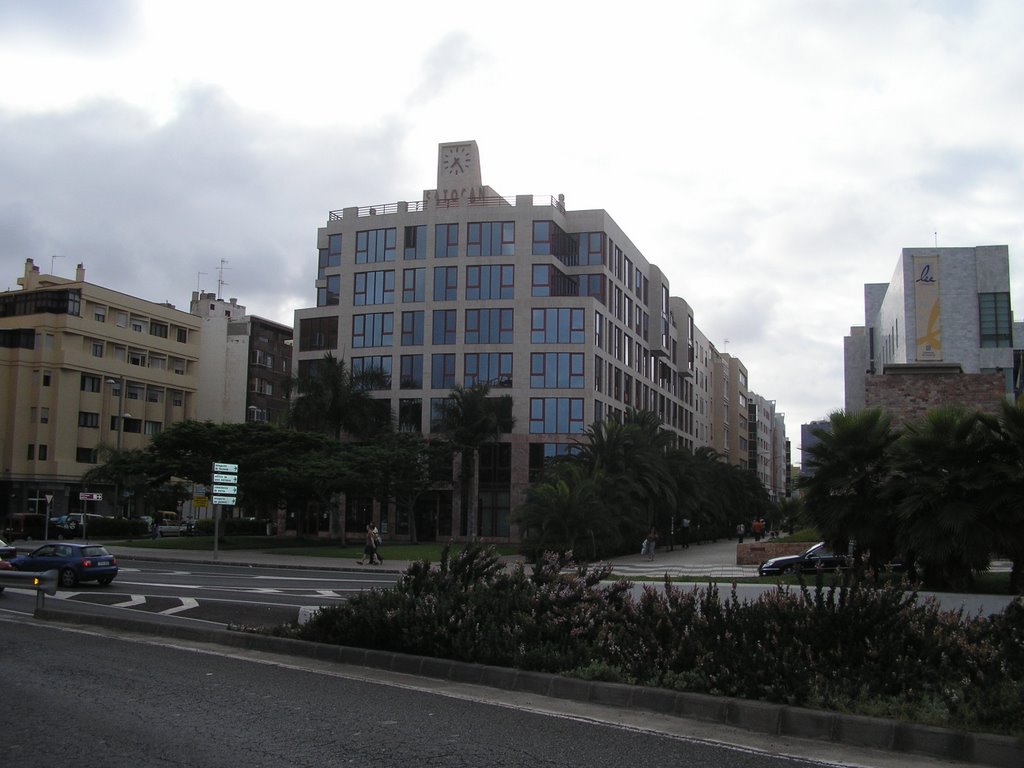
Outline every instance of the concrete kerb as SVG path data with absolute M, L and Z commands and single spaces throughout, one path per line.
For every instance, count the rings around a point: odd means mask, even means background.
M 569 678 L 559 675 L 388 652 L 331 645 L 230 630 L 160 624 L 126 617 L 82 614 L 46 607 L 36 612 L 36 618 L 63 623 L 98 625 L 120 630 L 222 645 L 256 651 L 290 655 L 484 686 L 623 708 L 630 708 L 733 726 L 763 734 L 848 744 L 853 746 L 954 760 L 998 768 L 1020 768 L 1024 763 L 1024 740 L 1012 737 L 971 733 L 862 716 L 701 694 Z

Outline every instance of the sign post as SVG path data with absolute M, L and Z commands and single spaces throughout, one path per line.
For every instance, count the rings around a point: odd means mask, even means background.
M 218 560 L 219 534 L 219 522 L 222 504 L 232 506 L 236 503 L 238 464 L 214 462 L 212 470 L 213 491 L 211 501 L 215 505 L 214 522 L 215 526 L 214 533 L 214 560 Z
M 103 493 L 81 492 L 79 494 L 79 499 L 83 502 L 82 509 L 82 538 L 84 542 L 87 538 L 87 531 L 86 527 L 87 521 L 87 501 L 101 501 L 103 497 Z

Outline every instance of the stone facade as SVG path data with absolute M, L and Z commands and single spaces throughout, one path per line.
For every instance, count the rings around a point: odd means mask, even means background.
M 866 406 L 880 408 L 891 415 L 895 427 L 921 419 L 928 411 L 942 405 L 961 405 L 970 410 L 979 410 L 989 413 L 997 413 L 1007 396 L 1006 376 L 1003 372 L 970 374 L 949 370 L 950 366 L 887 366 L 883 375 L 866 377 Z

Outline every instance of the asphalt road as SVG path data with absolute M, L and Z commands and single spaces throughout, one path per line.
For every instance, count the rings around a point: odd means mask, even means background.
M 728 728 L 633 712 L 310 660 L 39 622 L 0 611 L 0 633 L 3 637 L 3 699 L 0 718 L 5 763 L 29 768 L 85 764 L 116 768 L 191 766 L 453 766 L 568 766 L 607 767 L 799 768 L 820 764 L 909 768 L 933 763 L 884 753 L 862 753 L 835 745 L 751 736 Z

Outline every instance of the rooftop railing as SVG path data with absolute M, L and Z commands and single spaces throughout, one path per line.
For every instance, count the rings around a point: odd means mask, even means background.
M 439 198 L 429 201 L 396 202 L 364 206 L 355 209 L 357 217 L 364 217 L 395 214 L 405 212 L 422 212 L 432 205 L 437 208 L 455 208 L 465 205 L 472 207 L 515 207 L 517 198 L 500 196 L 481 196 L 465 198 Z M 562 199 L 553 196 L 535 195 L 531 196 L 532 206 L 550 206 L 565 214 L 565 208 Z M 345 209 L 330 210 L 328 221 L 343 221 Z

